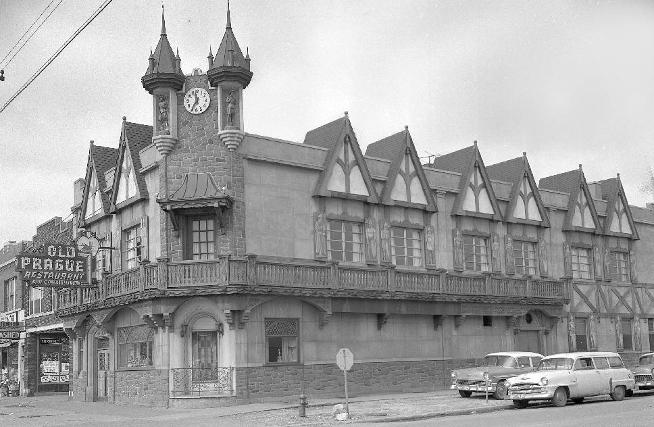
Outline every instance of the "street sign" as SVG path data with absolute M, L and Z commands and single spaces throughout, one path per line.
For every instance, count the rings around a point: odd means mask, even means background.
M 353 365 L 354 359 L 353 353 L 347 348 L 343 348 L 337 351 L 336 360 L 337 365 L 341 370 L 345 371 L 349 371 Z

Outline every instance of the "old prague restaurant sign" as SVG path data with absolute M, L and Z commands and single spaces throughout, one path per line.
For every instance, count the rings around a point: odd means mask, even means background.
M 90 279 L 90 254 L 81 253 L 75 245 L 45 244 L 45 253 L 22 253 L 17 256 L 16 270 L 23 272 L 23 280 L 36 287 L 48 287 L 69 288 L 90 287 L 95 286 Z

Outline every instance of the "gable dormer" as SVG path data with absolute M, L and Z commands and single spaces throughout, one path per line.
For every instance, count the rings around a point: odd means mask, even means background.
M 327 148 L 328 152 L 323 163 L 323 168 L 314 191 L 314 195 L 323 196 L 338 196 L 348 198 L 364 199 L 373 203 L 377 203 L 378 197 L 373 185 L 372 180 L 347 114 L 344 117 L 308 132 L 305 138 L 304 144 Z
M 458 193 L 454 203 L 452 215 L 476 216 L 501 221 L 501 212 L 483 161 L 475 141 L 474 145 L 436 158 L 431 166 L 437 169 L 456 172 L 460 174 Z
M 511 197 L 504 216 L 505 221 L 509 222 L 538 225 L 546 227 L 549 227 L 549 220 L 547 212 L 543 204 L 525 152 L 523 156 L 490 166 L 486 169 L 490 177 L 495 180 L 507 182 L 512 184 Z
M 115 165 L 118 150 L 107 147 L 97 146 L 91 141 L 85 177 L 85 185 L 82 198 L 80 223 L 84 223 L 109 213 L 110 201 L 110 196 L 106 191 L 108 187 L 105 177 L 106 172 Z
M 121 204 L 147 197 L 148 193 L 146 184 L 144 179 L 140 172 L 141 168 L 140 151 L 144 148 L 152 143 L 152 127 L 145 125 L 127 122 L 123 116 L 123 122 L 118 153 L 118 157 L 114 174 L 113 191 L 111 201 L 111 211 L 113 212 Z
M 598 182 L 602 191 L 602 198 L 607 201 L 606 219 L 604 225 L 604 234 L 617 236 L 628 237 L 635 239 L 639 238 L 632 215 L 619 175 L 617 177 Z
M 582 169 L 580 165 L 578 170 L 571 171 L 541 179 L 539 183 L 539 187 L 569 194 L 568 210 L 564 222 L 564 230 L 593 232 L 601 230 L 601 226 L 592 197 L 592 195 L 587 183 Z
M 366 151 L 366 156 L 375 157 L 390 160 L 391 163 L 381 197 L 384 204 L 393 205 L 404 205 L 413 206 L 433 211 L 437 211 L 435 202 L 408 129 L 409 128 L 369 145 Z

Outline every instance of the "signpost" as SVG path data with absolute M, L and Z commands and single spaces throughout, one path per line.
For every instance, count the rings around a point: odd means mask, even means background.
M 336 358 L 336 362 L 338 367 L 343 371 L 344 375 L 345 401 L 346 399 L 346 412 L 349 419 L 349 407 L 348 388 L 347 373 L 351 368 L 354 362 L 354 357 L 352 352 L 347 348 L 341 348 L 337 353 Z
M 47 243 L 43 253 L 34 253 L 24 252 L 17 256 L 16 270 L 22 272 L 23 278 L 30 286 L 41 287 L 70 288 L 93 287 L 90 271 L 90 253 L 80 252 L 76 245 L 68 245 Z

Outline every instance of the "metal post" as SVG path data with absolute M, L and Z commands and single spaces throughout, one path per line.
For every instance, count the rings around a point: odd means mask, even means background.
M 488 403 L 488 392 L 489 380 L 489 376 L 488 372 L 484 372 L 484 376 L 485 390 L 485 399 L 487 405 Z
M 346 407 L 345 407 L 348 419 L 350 418 L 349 411 L 349 406 L 348 389 L 347 374 L 347 370 L 344 370 L 344 377 L 345 393 Z

